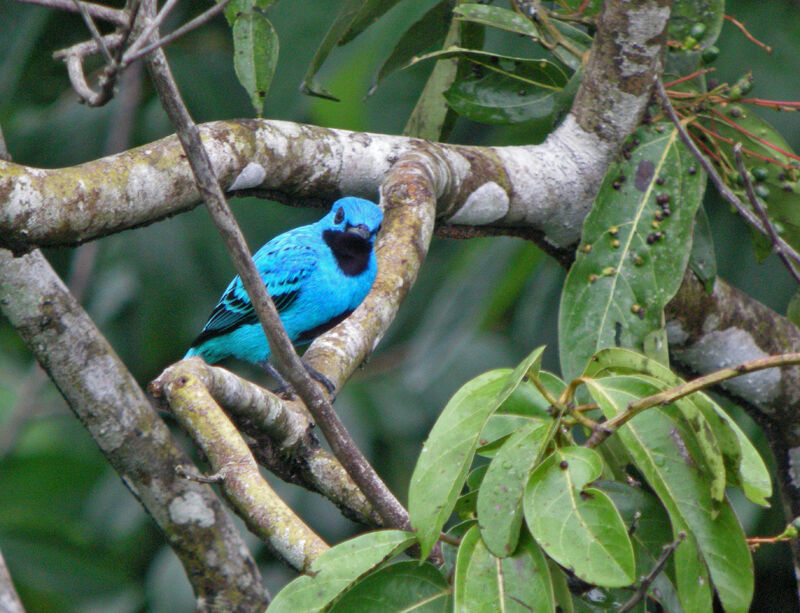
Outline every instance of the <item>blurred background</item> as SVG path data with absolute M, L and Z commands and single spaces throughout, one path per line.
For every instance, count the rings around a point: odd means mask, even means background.
M 155 527 L 116 476 L 8 323 L 0 318 L 0 547 L 28 612 L 190 611 L 194 602 L 181 568 Z M 563 270 L 533 245 L 509 237 L 463 241 L 435 239 L 418 281 L 372 360 L 348 383 L 334 405 L 354 436 L 402 502 L 421 442 L 449 397 L 464 381 L 488 369 L 513 366 L 536 346 L 548 344 L 544 367 L 558 373 L 556 320 Z M 73 249 L 48 250 L 47 254 L 143 387 L 183 355 L 234 272 L 202 206 L 189 213 Z M 139 69 L 128 72 L 113 103 L 97 110 L 78 104 L 68 85 L 64 65 L 50 57 L 53 51 L 88 38 L 79 16 L 3 1 L 0 11 L 0 124 L 15 162 L 44 168 L 72 165 L 163 137 L 173 132 L 145 76 Z M 268 14 L 280 37 L 282 51 L 264 112 L 266 117 L 347 129 L 400 134 L 427 76 L 428 66 L 416 66 L 387 78 L 372 96 L 365 98 L 373 77 L 401 32 L 436 2 L 403 2 L 355 41 L 335 51 L 320 73 L 321 81 L 341 102 L 305 97 L 297 90 L 317 45 L 341 4 L 297 0 L 275 5 Z M 720 39 L 715 78 L 732 83 L 750 69 L 756 75 L 753 97 L 800 101 L 797 50 L 800 46 L 800 4 L 794 0 L 755 2 L 728 1 L 726 11 L 775 50 L 770 56 L 726 22 Z M 253 116 L 252 108 L 232 69 L 230 30 L 222 17 L 166 48 L 186 102 L 197 122 Z M 776 257 L 757 265 L 751 250 L 741 248 L 749 233 L 713 192 L 705 199 L 713 230 L 720 277 L 783 313 L 796 287 Z M 254 199 L 238 199 L 231 202 L 253 250 L 278 233 L 321 217 L 322 211 L 297 209 Z M 783 610 L 781 596 L 795 590 L 787 546 L 775 546 L 756 552 L 758 592 L 753 610 Z M 270 478 L 287 502 L 329 542 L 336 543 L 360 530 L 323 499 Z M 531 140 L 523 127 L 490 127 L 460 119 L 449 141 L 470 144 L 517 145 Z M 778 500 L 768 512 L 736 498 L 737 511 L 749 536 L 780 533 L 784 524 Z M 276 592 L 293 574 L 248 536 L 270 590 Z M 800 118 L 797 113 L 758 112 L 779 129 L 795 151 L 800 151 Z M 207 8 L 208 3 L 180 3 L 166 31 Z M 754 424 L 734 406 L 731 411 L 755 440 L 763 440 Z M 263 374 L 240 364 L 229 365 L 241 374 L 263 383 Z

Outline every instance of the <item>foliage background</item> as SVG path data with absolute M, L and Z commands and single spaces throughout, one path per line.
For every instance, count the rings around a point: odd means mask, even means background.
M 194 603 L 182 570 L 150 520 L 108 466 L 8 324 L 0 320 L 0 547 L 28 611 L 189 611 Z M 516 365 L 534 346 L 549 344 L 544 367 L 557 372 L 556 316 L 564 270 L 531 245 L 513 238 L 460 241 L 436 239 L 417 283 L 375 356 L 340 394 L 335 407 L 380 474 L 405 503 L 408 480 L 423 439 L 447 399 L 467 379 L 490 368 Z M 105 238 L 87 248 L 50 250 L 46 255 L 67 278 L 73 269 L 90 276 L 83 303 L 143 386 L 184 352 L 232 275 L 232 268 L 203 208 L 148 227 Z M 348 129 L 400 133 L 424 83 L 425 69 L 417 66 L 386 79 L 371 98 L 364 98 L 374 75 L 402 30 L 435 2 L 404 2 L 349 46 L 337 50 L 320 74 L 327 89 L 342 99 L 339 103 L 302 96 L 297 89 L 316 46 L 336 12 L 338 4 L 299 0 L 274 6 L 269 15 L 281 39 L 282 51 L 264 114 L 268 117 Z M 120 119 L 118 101 L 98 110 L 78 105 L 69 89 L 63 65 L 51 59 L 52 51 L 86 38 L 81 18 L 5 1 L 0 7 L 0 121 L 10 150 L 16 162 L 45 167 L 66 166 L 105 155 L 107 133 Z M 727 11 L 775 50 L 768 56 L 726 21 L 720 40 L 715 78 L 732 83 L 748 69 L 756 75 L 755 97 L 798 100 L 796 49 L 800 47 L 800 6 L 796 0 L 727 1 Z M 232 70 L 230 32 L 222 18 L 168 47 L 167 53 L 187 103 L 197 122 L 252 116 L 250 105 Z M 794 292 L 793 280 L 774 256 L 759 266 L 745 245 L 747 231 L 710 189 L 706 204 L 713 226 L 720 276 L 781 313 Z M 321 212 L 291 208 L 253 199 L 238 199 L 232 204 L 253 249 L 285 229 L 316 219 Z M 755 610 L 783 609 L 781 595 L 794 589 L 787 547 L 781 546 L 758 551 Z M 276 483 L 279 492 L 328 542 L 337 542 L 358 530 L 320 497 Z M 172 132 L 146 78 L 132 120 L 131 145 L 144 144 Z M 449 140 L 470 144 L 517 144 L 530 140 L 523 128 L 489 127 L 461 120 Z M 772 511 L 765 512 L 745 503 L 737 506 L 748 535 L 778 533 L 784 524 L 777 500 Z M 251 539 L 269 588 L 274 592 L 293 575 Z M 800 150 L 800 115 L 762 112 L 796 150 Z M 752 437 L 760 437 L 756 427 L 734 407 L 734 413 Z M 261 373 L 236 363 L 232 368 L 261 382 Z M 185 2 L 174 15 L 175 22 L 191 17 Z M 488 46 L 504 44 L 490 37 Z

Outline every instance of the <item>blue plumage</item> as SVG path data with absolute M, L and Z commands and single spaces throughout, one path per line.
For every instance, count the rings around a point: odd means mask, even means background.
M 257 251 L 253 259 L 278 310 L 289 338 L 297 345 L 309 342 L 344 319 L 363 301 L 373 284 L 377 270 L 374 241 L 384 214 L 374 203 L 360 198 L 346 197 L 335 202 L 330 212 L 316 223 L 293 229 L 272 239 Z M 211 364 L 231 356 L 269 368 L 270 348 L 240 279 L 237 275 L 223 294 L 204 327 L 185 356 L 199 355 Z

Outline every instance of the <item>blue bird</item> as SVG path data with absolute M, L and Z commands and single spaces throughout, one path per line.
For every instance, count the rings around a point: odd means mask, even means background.
M 364 299 L 372 286 L 377 272 L 374 242 L 382 223 L 383 213 L 373 202 L 354 197 L 346 197 L 336 201 L 327 215 L 315 223 L 290 230 L 270 240 L 255 253 L 253 260 L 279 313 L 290 340 L 296 345 L 306 344 L 347 318 Z M 209 365 L 230 357 L 260 365 L 279 381 L 281 392 L 291 389 L 269 364 L 270 347 L 240 278 L 236 276 L 226 289 L 199 335 L 194 341 L 185 357 L 201 356 Z M 304 363 L 306 369 L 332 393 L 334 386 L 323 375 Z

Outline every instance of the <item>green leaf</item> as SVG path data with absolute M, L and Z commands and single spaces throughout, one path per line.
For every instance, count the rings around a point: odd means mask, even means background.
M 558 607 L 557 611 L 565 613 L 574 613 L 575 609 L 566 573 L 554 562 L 548 558 L 548 566 L 551 572 L 552 583 L 556 602 Z
M 264 11 L 276 0 L 231 0 L 226 7 L 224 11 L 228 25 L 233 26 L 237 18 L 241 15 L 253 12 L 253 9 L 257 9 L 257 11 Z
M 484 428 L 481 433 L 477 453 L 486 457 L 494 457 L 495 453 L 504 443 L 508 437 L 526 424 L 530 423 L 530 418 L 524 415 L 508 414 L 502 413 L 498 412 L 490 416 Z
M 455 82 L 445 94 L 448 104 L 458 113 L 474 121 L 491 124 L 507 124 L 534 121 L 545 124 L 548 129 L 553 126 L 570 103 L 579 82 L 578 75 L 571 79 L 559 66 L 546 60 L 526 60 L 496 56 L 497 63 L 483 57 L 483 53 L 459 50 L 475 67 L 472 74 Z M 445 54 L 455 50 L 447 50 Z
M 454 610 L 466 613 L 495 613 L 499 611 L 555 611 L 553 591 L 547 561 L 538 546 L 528 537 L 523 537 L 516 552 L 512 556 L 500 559 L 492 555 L 482 541 L 478 527 L 474 525 L 463 538 L 458 553 L 454 576 Z
M 709 220 L 704 207 L 700 206 L 696 214 L 689 265 L 691 269 L 703 284 L 706 293 L 711 294 L 717 272 L 716 258 Z
M 301 576 L 286 585 L 276 596 L 267 609 L 270 613 L 295 613 L 299 611 L 310 613 L 324 610 L 337 596 L 355 584 L 357 580 L 367 572 L 380 565 L 411 545 L 415 540 L 414 536 L 406 532 L 397 530 L 383 530 L 364 534 L 339 544 L 324 553 L 313 563 L 308 575 Z
M 670 516 L 674 531 L 685 530 L 695 539 L 723 606 L 728 613 L 743 613 L 748 610 L 753 594 L 753 564 L 743 531 L 727 500 L 717 504 L 712 501 L 707 483 L 698 469 L 692 435 L 686 430 L 680 413 L 672 405 L 650 408 L 624 425 L 617 433 L 629 451 L 637 467 L 659 498 Z M 626 409 L 628 403 L 656 392 L 656 388 L 634 375 L 588 380 L 586 384 L 592 396 L 608 419 Z M 686 610 L 693 610 L 684 599 L 684 586 L 698 584 L 698 577 L 678 574 L 678 586 Z M 678 549 L 678 571 L 691 548 L 684 543 Z
M 724 500 L 726 480 L 726 467 L 714 429 L 700 410 L 697 403 L 691 398 L 682 398 L 672 404 L 680 412 L 683 423 L 692 433 L 702 458 L 698 458 L 698 467 L 703 473 L 710 485 L 709 490 L 712 498 L 716 503 Z M 726 438 L 727 442 L 732 443 L 735 447 L 734 452 L 740 452 L 731 432 L 711 409 L 708 416 L 714 421 L 717 428 Z M 657 391 L 663 391 L 674 386 L 658 378 L 645 375 L 640 375 L 637 379 L 652 385 Z M 651 370 L 657 370 L 660 365 L 651 364 Z M 698 400 L 702 400 L 698 394 Z
M 422 53 L 443 41 L 448 31 L 451 21 L 449 17 L 453 11 L 449 0 L 444 0 L 434 6 L 406 30 L 397 43 L 389 56 L 384 62 L 378 71 L 369 92 L 372 93 L 383 79 L 410 62 L 413 57 Z
M 428 563 L 420 565 L 418 561 L 408 560 L 389 564 L 370 574 L 353 586 L 329 609 L 330 613 L 387 613 L 411 611 L 415 613 L 444 613 L 452 611 L 452 598 L 451 589 L 442 573 L 432 565 Z
M 449 529 L 446 534 L 459 543 L 469 529 L 476 525 L 476 520 L 470 519 L 456 524 Z M 458 547 L 445 541 L 442 541 L 442 554 L 445 561 L 445 567 L 451 572 L 455 567 L 458 551 Z
M 257 115 L 261 116 L 264 102 L 274 75 L 278 57 L 279 45 L 277 34 L 269 20 L 260 12 L 252 12 L 238 15 L 233 23 L 234 66 L 237 77 L 249 96 Z
M 340 46 L 346 44 L 355 38 L 375 22 L 383 15 L 397 4 L 400 0 L 362 0 L 362 5 L 355 17 L 351 22 L 348 29 L 338 42 Z
M 435 141 L 443 139 L 455 123 L 456 114 L 447 104 L 444 94 L 456 79 L 458 71 L 458 59 L 440 59 L 436 63 L 428 80 L 403 131 L 404 135 Z M 452 19 L 444 42 L 445 47 L 460 44 L 462 40 L 462 26 L 456 21 Z
M 444 524 L 450 516 L 457 497 L 462 488 L 478 442 L 479 436 L 489 416 L 496 407 L 494 401 L 508 378 L 507 371 L 489 371 L 468 382 L 458 390 L 445 407 L 424 445 L 411 479 L 409 494 L 409 510 L 411 523 L 418 535 L 424 558 L 430 552 Z
M 535 539 L 550 557 L 563 566 L 572 569 L 577 577 L 584 581 L 606 587 L 620 587 L 632 584 L 635 580 L 635 563 L 632 546 L 623 521 L 613 503 L 604 492 L 587 485 L 600 476 L 602 469 L 602 460 L 596 451 L 583 447 L 569 447 L 556 450 L 535 469 L 526 487 L 523 502 L 526 521 Z
M 724 0 L 676 0 L 673 5 L 668 28 L 668 37 L 672 40 L 686 44 L 688 48 L 694 48 L 689 44 L 693 39 L 699 49 L 705 49 L 714 44 L 718 37 L 722 27 L 724 15 Z M 702 33 L 698 33 L 698 26 L 702 26 Z
M 500 449 L 490 464 L 479 492 L 477 502 L 477 513 L 483 541 L 491 552 L 498 557 L 506 557 L 516 550 L 522 521 L 522 510 L 521 503 L 526 484 L 532 470 L 539 462 L 548 442 L 547 436 L 550 432 L 545 423 L 530 421 L 509 438 Z
M 453 12 L 461 19 L 504 30 L 516 34 L 525 35 L 538 39 L 538 30 L 531 20 L 514 11 L 505 8 L 492 6 L 484 4 L 475 4 L 469 3 L 456 6 Z
M 346 0 L 337 16 L 316 51 L 301 85 L 301 93 L 337 101 L 339 100 L 323 88 L 316 78 L 316 74 L 335 46 L 345 43 L 353 38 L 374 20 L 398 0 Z
M 662 553 L 664 546 L 672 541 L 668 515 L 655 497 L 641 488 L 614 481 L 599 481 L 594 484 L 608 494 L 619 511 L 625 523 L 628 527 L 636 559 L 636 576 L 644 576 L 649 573 Z M 667 613 L 684 613 L 673 579 L 674 573 L 668 569 L 657 575 L 648 592 L 648 596 L 660 602 Z
M 699 171 L 689 175 L 687 168 L 695 164 L 693 157 L 680 142 L 674 125 L 661 123 L 637 130 L 625 146 L 625 155 L 608 172 L 593 207 L 584 224 L 581 244 L 564 285 L 559 313 L 559 335 L 562 372 L 568 381 L 584 370 L 590 356 L 603 347 L 622 346 L 641 350 L 646 335 L 661 327 L 662 310 L 680 286 L 689 255 L 694 214 L 702 196 L 706 179 Z
M 505 371 L 489 371 L 468 382 L 458 390 L 448 403 L 433 428 L 424 446 L 412 476 L 409 492 L 409 511 L 411 523 L 418 535 L 423 558 L 427 556 L 437 539 L 442 528 L 452 512 L 457 498 L 462 488 L 478 444 L 480 435 L 489 417 L 513 392 L 525 376 L 537 376 L 544 346 L 533 351 L 510 375 Z
M 454 13 L 464 20 L 504 30 L 512 33 L 530 37 L 535 41 L 548 40 L 552 37 L 543 32 L 539 23 L 509 9 L 481 4 L 462 4 L 454 9 Z M 578 53 L 574 53 L 560 44 L 551 51 L 558 59 L 573 70 L 577 70 L 581 67 L 582 56 L 591 44 L 592 40 L 586 33 L 556 19 L 550 21 L 559 33 Z
M 769 471 L 758 452 L 742 430 L 723 408 L 704 393 L 696 392 L 685 399 L 695 404 L 711 427 L 723 455 L 727 476 L 732 484 L 740 486 L 749 500 L 762 506 L 769 506 L 767 500 L 772 494 L 771 480 Z M 681 385 L 684 381 L 664 366 L 635 352 L 619 348 L 610 348 L 598 352 L 592 359 L 584 374 L 588 377 L 595 377 L 611 373 L 622 374 L 634 372 L 645 373 L 662 381 L 670 387 Z
M 800 327 L 800 291 L 796 291 L 792 297 L 787 307 L 786 313 L 786 317 L 796 326 Z

